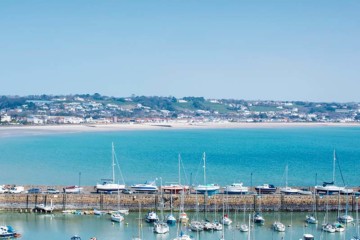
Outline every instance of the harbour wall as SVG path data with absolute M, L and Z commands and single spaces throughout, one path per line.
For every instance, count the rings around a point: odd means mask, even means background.
M 224 207 L 232 211 L 245 209 L 248 211 L 311 211 L 325 211 L 327 207 L 329 211 L 345 210 L 347 206 L 349 211 L 355 211 L 360 202 L 357 196 L 353 195 L 311 196 L 313 195 L 282 195 L 278 194 L 266 195 L 226 195 L 220 194 L 209 197 L 202 195 L 188 194 L 184 196 L 184 209 L 187 211 L 194 211 L 198 208 L 201 211 L 212 211 L 216 210 L 221 211 Z M 56 211 L 75 209 L 80 210 L 91 210 L 95 209 L 104 210 L 112 210 L 122 208 L 132 210 L 137 210 L 140 203 L 142 210 L 159 209 L 161 205 L 161 196 L 157 194 L 91 194 L 0 194 L 0 209 L 14 211 L 31 211 L 37 204 L 54 205 Z M 162 198 L 164 203 L 164 210 L 170 210 L 172 206 L 175 211 L 179 209 L 181 202 L 181 196 L 176 194 L 164 194 Z

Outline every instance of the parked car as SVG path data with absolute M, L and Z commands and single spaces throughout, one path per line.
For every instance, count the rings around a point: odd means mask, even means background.
M 24 187 L 22 186 L 15 186 L 11 188 L 10 187 L 9 193 L 14 194 L 16 194 L 24 192 Z
M 48 188 L 46 191 L 46 193 L 51 194 L 58 194 L 61 192 L 59 190 L 52 188 Z
M 125 189 L 121 191 L 123 192 L 121 193 L 126 194 L 132 194 L 132 191 L 129 189 Z
M 8 190 L 4 185 L 0 185 L 0 194 L 9 192 L 9 188 Z
M 42 190 L 39 188 L 32 188 L 26 191 L 28 192 L 26 193 L 31 194 L 38 194 L 42 193 Z

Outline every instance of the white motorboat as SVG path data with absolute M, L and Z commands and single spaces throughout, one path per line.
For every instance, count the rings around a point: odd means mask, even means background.
M 120 222 L 124 221 L 124 218 L 122 214 L 118 213 L 115 213 L 111 214 L 111 221 L 117 222 L 121 223 Z
M 335 183 L 335 176 L 336 158 L 336 153 L 334 149 L 333 158 L 333 175 L 332 182 L 323 182 L 323 185 L 321 185 L 315 186 L 315 189 L 316 193 L 321 194 L 331 195 L 334 194 L 339 194 L 343 191 L 345 191 L 345 187 L 336 186 Z
M 154 224 L 153 231 L 158 234 L 164 234 L 169 232 L 169 227 L 167 223 L 161 221 L 159 222 L 155 222 Z
M 150 223 L 153 222 L 157 222 L 159 219 L 156 213 L 152 211 L 150 211 L 150 213 L 149 211 L 145 217 L 146 222 Z
M 202 231 L 204 230 L 203 224 L 201 222 L 197 221 L 191 221 L 190 225 L 189 226 L 192 231 L 197 231 L 195 232 Z
M 314 236 L 311 234 L 304 234 L 303 236 L 303 240 L 314 240 Z
M 222 218 L 221 221 L 222 224 L 227 226 L 231 225 L 232 221 L 228 216 L 226 213 Z
M 204 222 L 202 222 L 204 232 L 205 231 L 212 231 L 214 228 L 214 224 L 212 222 L 206 221 Z
M 204 151 L 203 155 L 203 159 L 204 179 L 204 183 L 203 185 L 199 185 L 195 187 L 194 188 L 194 189 L 197 193 L 202 194 L 212 195 L 216 193 L 217 193 L 220 188 L 220 186 L 216 184 L 207 184 L 206 179 L 206 155 Z
M 223 227 L 223 225 L 222 224 L 218 222 L 214 222 L 213 225 L 213 230 L 216 231 L 222 231 Z
M 278 221 L 275 221 L 272 226 L 274 227 L 272 228 L 276 231 L 280 232 L 284 232 L 285 230 L 286 229 L 284 224 Z
M 324 224 L 322 227 L 322 229 L 323 231 L 331 233 L 335 233 L 336 231 L 335 227 L 331 224 Z
M 350 195 L 354 193 L 354 190 L 349 188 L 345 188 L 339 192 L 341 193 L 339 194 L 346 195 Z
M 249 228 L 247 224 L 241 224 L 240 227 L 240 231 L 243 232 L 248 232 L 249 230 Z
M 310 224 L 317 224 L 318 222 L 318 220 L 314 217 L 316 216 L 310 215 L 306 215 L 306 217 L 305 221 Z
M 347 214 L 340 216 L 338 220 L 343 223 L 350 223 L 354 221 L 354 218 L 351 216 Z
M 312 195 L 313 194 L 310 190 L 306 189 L 300 189 L 298 192 L 298 194 L 303 195 Z
M 63 192 L 66 193 L 75 194 L 79 193 L 84 189 L 81 187 L 79 187 L 76 185 L 72 186 L 68 186 L 64 188 L 63 187 Z
M 97 193 L 102 192 L 107 192 L 109 193 L 117 191 L 124 190 L 125 188 L 125 184 L 117 184 L 115 178 L 115 165 L 116 167 L 115 160 L 117 161 L 116 156 L 114 148 L 114 144 L 112 142 L 112 178 L 110 179 L 102 179 L 102 183 L 100 184 L 96 184 L 95 188 Z M 120 173 L 121 175 L 121 170 Z
M 243 186 L 243 183 L 234 183 L 230 185 L 229 185 L 224 188 L 224 193 L 229 194 L 247 194 L 249 191 L 248 187 Z
M 0 238 L 8 239 L 20 237 L 21 235 L 14 230 L 11 226 L 0 226 Z
M 153 193 L 158 191 L 158 187 L 156 186 L 156 182 L 154 181 L 148 181 L 143 184 L 136 184 L 131 186 L 131 190 L 132 188 L 134 192 L 142 192 Z

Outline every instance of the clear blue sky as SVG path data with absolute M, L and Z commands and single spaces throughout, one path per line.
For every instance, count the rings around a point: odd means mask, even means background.
M 74 0 L 62 1 L 2 0 L 0 4 L 0 94 L 5 95 L 98 93 L 111 96 L 153 95 L 182 97 L 187 96 L 201 96 L 212 98 L 327 101 L 360 101 L 360 1 L 354 0 L 342 1 L 322 0 L 292 0 L 274 1 L 270 0 L 226 1 L 188 1 L 180 0 L 158 1 L 108 1 Z

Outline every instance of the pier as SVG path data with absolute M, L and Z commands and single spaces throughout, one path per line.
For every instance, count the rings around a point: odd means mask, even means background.
M 195 211 L 197 204 L 200 211 L 207 211 L 222 210 L 223 204 L 231 211 L 241 210 L 245 207 L 247 211 L 292 211 L 296 212 L 317 210 L 315 211 L 325 211 L 327 206 L 329 211 L 345 210 L 347 205 L 349 211 L 356 211 L 356 204 L 360 202 L 357 195 L 333 195 L 327 196 L 315 195 L 283 195 L 279 194 L 261 195 L 227 195 L 219 194 L 209 197 L 204 197 L 204 195 L 186 194 L 184 197 L 184 207 L 186 211 Z M 162 197 L 158 194 L 98 194 L 91 193 L 69 194 L 61 193 L 59 194 L 0 194 L 0 209 L 5 210 L 14 211 L 18 210 L 23 212 L 32 211 L 37 205 L 42 204 L 47 207 L 52 203 L 54 207 L 54 211 L 58 211 L 75 209 L 80 210 L 91 210 L 95 209 L 104 210 L 111 210 L 121 208 L 129 209 L 131 211 L 137 211 L 140 202 L 143 210 L 158 209 Z M 176 194 L 163 194 L 164 206 L 164 210 L 170 210 L 172 206 L 175 211 L 179 209 L 180 201 L 180 195 Z

